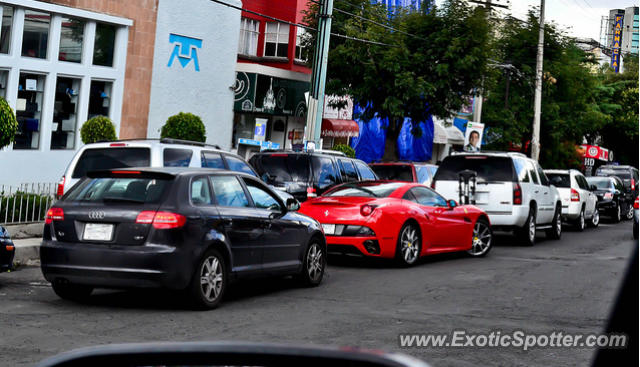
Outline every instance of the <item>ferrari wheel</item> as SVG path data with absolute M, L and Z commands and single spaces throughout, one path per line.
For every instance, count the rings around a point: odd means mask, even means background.
M 470 255 L 474 257 L 481 257 L 486 255 L 490 251 L 492 244 L 492 240 L 493 234 L 488 222 L 485 219 L 481 218 L 476 221 L 473 232 L 472 241 L 472 247 L 466 252 Z
M 421 240 L 419 230 L 416 225 L 409 223 L 405 223 L 401 229 L 398 239 L 396 254 L 396 258 L 401 265 L 406 266 L 412 266 L 417 262 L 421 249 Z

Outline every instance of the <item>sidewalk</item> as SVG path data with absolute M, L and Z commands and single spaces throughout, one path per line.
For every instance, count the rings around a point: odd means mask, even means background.
M 15 251 L 14 263 L 17 265 L 39 265 L 39 249 L 42 238 L 28 238 L 26 239 L 14 239 Z

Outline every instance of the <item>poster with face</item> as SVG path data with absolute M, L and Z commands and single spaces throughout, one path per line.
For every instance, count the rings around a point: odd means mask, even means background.
M 463 151 L 474 152 L 480 151 L 481 146 L 484 127 L 484 124 L 470 121 L 468 122 L 465 134 L 465 141 Z

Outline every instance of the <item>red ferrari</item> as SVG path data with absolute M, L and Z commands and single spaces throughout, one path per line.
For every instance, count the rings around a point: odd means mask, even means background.
M 485 212 L 474 206 L 467 205 L 459 206 L 453 201 L 448 202 L 441 196 L 426 186 L 414 183 L 382 181 L 367 181 L 339 185 L 328 191 L 320 197 L 304 202 L 299 211 L 317 220 L 323 225 L 329 253 L 351 254 L 385 258 L 394 258 L 404 265 L 414 265 L 420 256 L 446 252 L 465 251 L 470 255 L 477 257 L 486 255 L 491 249 L 493 235 L 488 217 Z

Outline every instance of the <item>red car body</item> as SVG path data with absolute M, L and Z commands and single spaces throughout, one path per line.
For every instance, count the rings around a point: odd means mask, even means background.
M 358 185 L 374 185 L 391 184 L 398 186 L 387 197 L 355 196 L 331 196 L 331 194 L 342 187 L 355 184 L 339 185 L 322 196 L 305 202 L 301 205 L 300 212 L 317 220 L 324 225 L 336 225 L 335 234 L 325 232 L 329 252 L 347 254 L 352 254 L 383 258 L 395 258 L 398 246 L 398 238 L 405 222 L 417 223 L 420 233 L 421 244 L 419 256 L 448 252 L 471 250 L 473 240 L 474 226 L 480 218 L 484 219 L 488 229 L 490 224 L 488 217 L 481 209 L 471 205 L 455 206 L 427 206 L 407 199 L 407 192 L 417 187 L 425 188 L 437 195 L 433 190 L 421 184 L 383 181 L 358 182 Z M 362 226 L 370 228 L 374 233 L 357 234 L 353 233 L 345 233 L 347 226 Z M 343 226 L 341 235 L 337 235 L 339 226 Z M 377 241 L 378 252 L 373 241 Z

